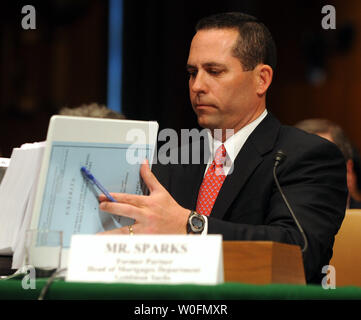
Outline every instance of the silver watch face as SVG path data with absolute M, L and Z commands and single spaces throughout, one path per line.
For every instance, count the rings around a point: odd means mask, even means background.
M 190 225 L 193 232 L 202 232 L 204 228 L 204 224 L 205 224 L 204 218 L 198 215 L 192 215 L 190 221 Z

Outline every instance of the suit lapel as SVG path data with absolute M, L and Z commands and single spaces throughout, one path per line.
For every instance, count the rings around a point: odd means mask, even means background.
M 226 177 L 212 210 L 211 216 L 221 219 L 225 214 L 237 196 L 241 191 L 243 187 L 254 171 L 263 160 L 263 156 L 273 149 L 278 133 L 281 124 L 270 114 L 268 114 L 265 119 L 261 122 L 251 134 L 235 159 L 232 173 Z
M 191 175 L 193 178 L 194 183 L 191 184 L 190 193 L 191 191 L 190 197 L 191 201 L 190 203 L 193 210 L 195 210 L 197 202 L 199 190 L 203 180 L 204 176 L 204 174 L 207 164 L 203 164 L 196 166 L 195 165 L 191 166 L 192 168 Z
M 209 155 L 208 141 L 206 140 L 196 141 L 193 145 L 186 146 L 183 148 L 188 148 L 190 164 L 185 164 L 181 165 L 182 169 L 181 170 L 180 179 L 183 183 L 175 185 L 174 195 L 176 195 L 176 199 L 184 206 L 190 209 L 195 210 L 198 196 L 199 189 L 203 180 L 204 173 L 206 168 L 207 164 L 204 159 L 208 159 Z M 192 158 L 193 152 L 196 152 L 195 159 L 199 159 L 197 163 L 192 163 Z

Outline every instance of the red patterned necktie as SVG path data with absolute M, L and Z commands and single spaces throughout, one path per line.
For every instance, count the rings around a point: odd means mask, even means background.
M 197 213 L 209 216 L 211 212 L 216 199 L 224 181 L 226 176 L 223 169 L 223 165 L 225 161 L 226 155 L 226 150 L 223 144 L 216 150 L 215 158 L 212 163 L 208 169 L 201 185 L 198 196 L 196 210 Z

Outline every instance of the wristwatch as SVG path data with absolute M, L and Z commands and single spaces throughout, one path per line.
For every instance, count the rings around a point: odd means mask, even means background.
M 191 234 L 189 233 L 195 234 L 199 234 L 203 232 L 205 225 L 205 219 L 203 215 L 201 215 L 194 211 L 191 211 L 189 217 L 188 216 L 187 229 L 187 234 Z

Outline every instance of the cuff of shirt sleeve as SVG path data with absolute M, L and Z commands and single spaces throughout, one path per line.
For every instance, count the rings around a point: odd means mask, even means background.
M 208 233 L 208 217 L 206 216 L 204 216 L 205 220 L 205 224 L 203 232 L 202 231 L 201 235 L 207 235 Z

